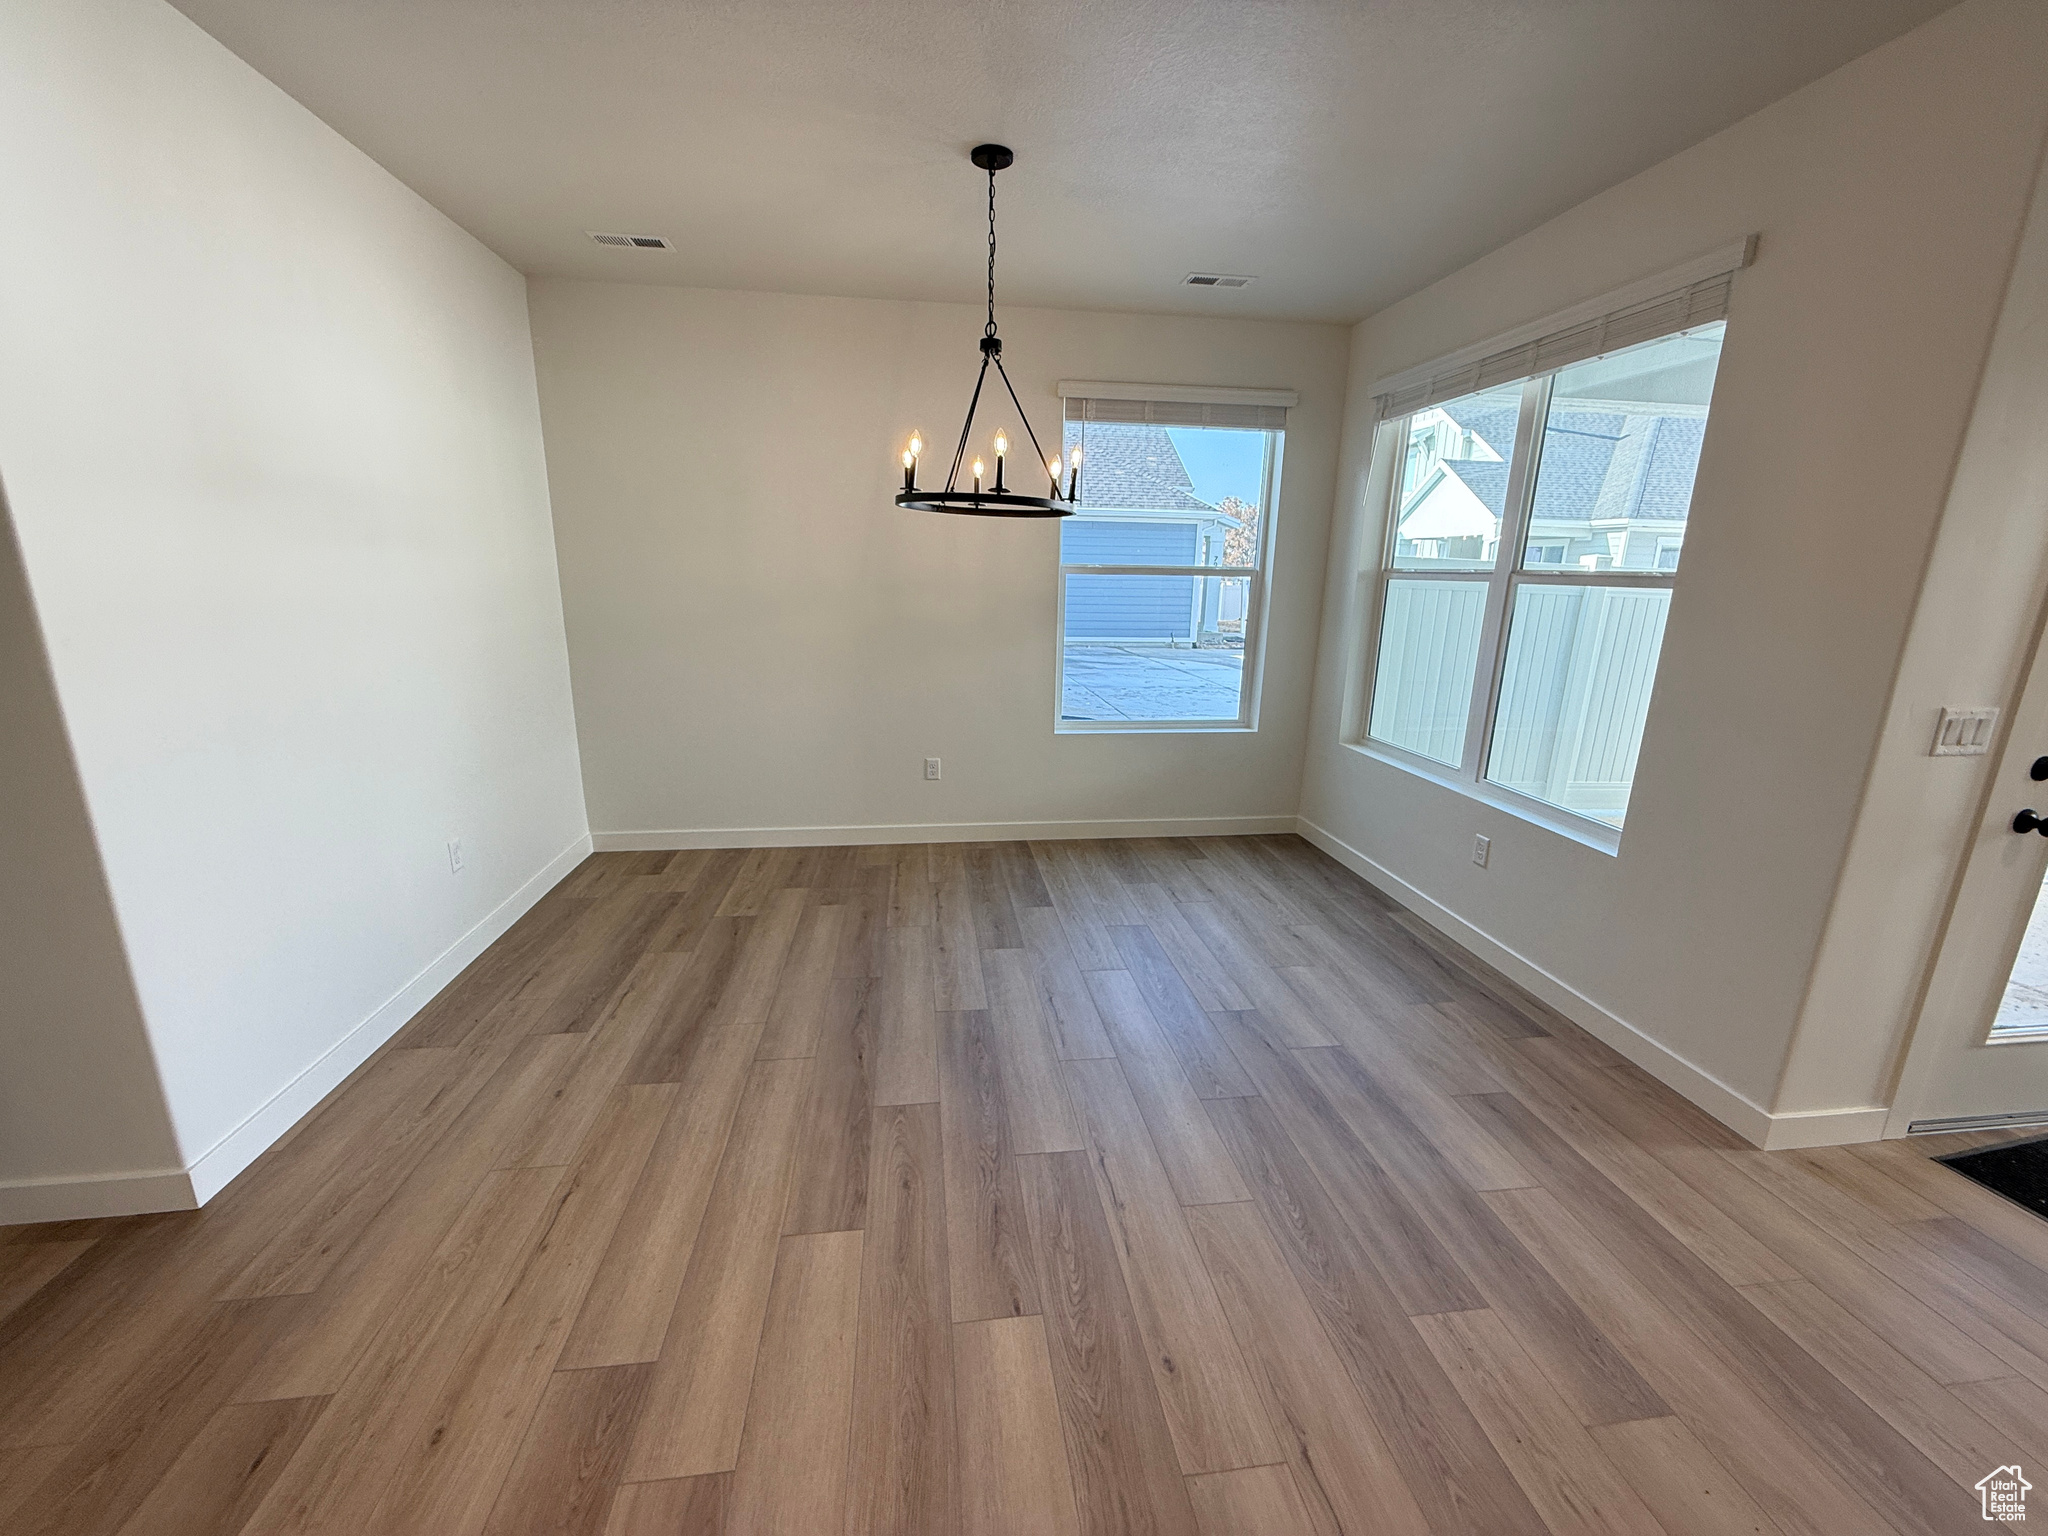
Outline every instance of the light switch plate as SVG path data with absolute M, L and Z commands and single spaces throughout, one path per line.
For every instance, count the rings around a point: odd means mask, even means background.
M 1984 755 L 1989 752 L 2000 710 L 1996 707 L 1965 709 L 1943 707 L 1940 714 L 1929 755 L 1942 756 Z

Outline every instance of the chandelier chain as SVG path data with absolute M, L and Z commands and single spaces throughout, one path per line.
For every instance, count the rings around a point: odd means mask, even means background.
M 992 168 L 988 174 L 989 191 L 988 196 L 989 223 L 987 288 L 988 302 L 988 317 L 984 335 L 992 337 L 997 334 L 994 306 L 995 300 L 996 230 L 996 173 Z

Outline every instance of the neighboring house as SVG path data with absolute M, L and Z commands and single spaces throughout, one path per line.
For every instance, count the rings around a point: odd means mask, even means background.
M 1555 413 L 1544 438 L 1529 540 L 1529 565 L 1676 570 L 1706 419 L 1668 406 L 1650 410 L 1589 403 L 1589 408 Z M 1514 408 L 1458 400 L 1418 415 L 1412 432 L 1406 497 L 1398 519 L 1398 553 L 1409 562 L 1463 563 L 1495 556 L 1506 493 L 1507 457 L 1516 427 Z
M 1167 428 L 1146 424 L 1090 423 L 1086 431 L 1082 512 L 1062 525 L 1062 562 L 1068 564 L 1211 565 L 1222 563 L 1225 535 L 1243 525 L 1237 519 L 1193 494 L 1192 481 Z M 1185 576 L 1073 576 L 1067 586 L 1064 635 L 1069 640 L 1186 644 L 1227 629 L 1242 618 L 1240 582 L 1208 582 Z M 1069 433 L 1068 448 L 1081 441 Z
M 1398 553 L 1405 563 L 1491 561 L 1497 552 L 1505 494 L 1507 449 L 1511 448 L 1516 425 L 1516 408 L 1485 409 L 1455 401 L 1450 409 L 1435 407 L 1419 412 L 1411 424 L 1408 461 L 1403 477 L 1404 500 L 1397 513 Z

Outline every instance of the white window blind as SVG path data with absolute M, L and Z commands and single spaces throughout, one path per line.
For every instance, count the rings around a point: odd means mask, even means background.
M 1371 392 L 1381 419 L 1396 417 L 1482 390 L 1523 380 L 1610 352 L 1727 318 L 1735 273 L 1753 259 L 1754 235 L 1690 263 L 1438 360 L 1376 381 Z
M 1059 386 L 1066 421 L 1159 425 L 1173 427 L 1202 427 L 1284 431 L 1287 411 L 1299 398 L 1293 390 L 1111 383 L 1095 381 L 1062 381 Z
M 1074 421 L 1161 425 L 1165 426 L 1242 428 L 1260 430 L 1284 430 L 1286 423 L 1285 406 L 1070 398 L 1065 401 L 1065 420 Z

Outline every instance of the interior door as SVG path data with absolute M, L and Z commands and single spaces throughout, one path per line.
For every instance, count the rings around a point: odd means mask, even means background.
M 1982 1126 L 2048 1124 L 2048 847 L 2048 646 L 2037 647 L 1971 848 L 1885 1134 Z

